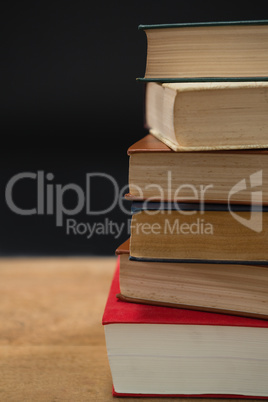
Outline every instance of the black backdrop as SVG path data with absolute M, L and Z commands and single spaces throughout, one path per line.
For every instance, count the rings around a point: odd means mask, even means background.
M 143 85 L 134 79 L 139 76 L 143 76 L 145 67 L 146 43 L 145 34 L 136 28 L 139 24 L 260 19 L 267 19 L 268 15 L 263 2 L 247 2 L 234 9 L 234 2 L 179 1 L 92 2 L 91 1 L 7 2 L 1 6 L 2 49 L 1 100 L 1 136 L 0 159 L 1 172 L 0 237 L 0 254 L 6 255 L 111 255 L 119 244 L 127 238 L 129 216 L 118 203 L 105 214 L 91 215 L 83 208 L 79 213 L 64 218 L 63 226 L 56 226 L 56 214 L 39 213 L 25 216 L 11 211 L 4 196 L 7 183 L 17 174 L 36 174 L 39 170 L 39 179 L 44 173 L 44 184 L 47 191 L 47 183 L 56 192 L 56 185 L 63 187 L 73 183 L 85 192 L 86 174 L 99 174 L 90 180 L 90 193 L 87 198 L 91 211 L 99 211 L 111 206 L 114 198 L 114 186 L 108 176 L 113 178 L 119 190 L 128 184 L 128 166 L 127 147 L 147 133 L 143 127 Z M 12 199 L 17 206 L 25 209 L 34 208 L 37 203 L 37 181 L 34 177 L 21 180 L 14 185 Z M 71 189 L 64 196 L 65 208 L 74 208 L 77 203 L 77 197 Z M 79 226 L 80 233 L 67 233 L 66 218 L 73 218 Z M 88 239 L 84 230 L 88 225 L 92 226 L 99 230 Z M 122 225 L 122 232 L 119 236 L 114 225 Z M 124 201 L 123 206 L 128 211 L 130 206 Z M 100 178 L 100 173 L 107 175 Z M 46 190 L 41 195 L 47 196 Z

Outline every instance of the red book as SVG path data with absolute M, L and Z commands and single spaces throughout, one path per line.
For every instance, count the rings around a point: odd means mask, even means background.
M 268 395 L 268 321 L 250 318 L 190 310 L 130 303 L 120 300 L 115 296 L 120 292 L 119 283 L 119 258 L 102 320 L 105 330 L 107 349 L 114 387 L 113 395 L 122 396 L 163 396 L 231 398 L 251 398 L 266 399 Z

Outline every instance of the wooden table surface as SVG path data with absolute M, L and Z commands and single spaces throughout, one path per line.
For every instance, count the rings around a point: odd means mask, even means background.
M 54 402 L 61 401 L 67 402 L 94 401 L 113 402 L 134 401 L 174 401 L 174 398 L 113 398 L 111 393 L 112 383 L 106 351 L 104 335 L 101 319 L 115 266 L 115 258 L 49 258 L 15 259 L 0 259 L 0 401 Z M 190 402 L 190 398 L 176 398 L 177 400 Z

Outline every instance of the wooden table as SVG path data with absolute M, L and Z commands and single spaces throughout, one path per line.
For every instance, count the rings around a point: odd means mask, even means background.
M 58 258 L 20 259 L 0 259 L 0 401 L 32 402 L 83 401 L 101 402 L 118 401 L 137 402 L 137 398 L 113 398 L 111 394 L 112 383 L 106 351 L 104 335 L 101 320 L 115 264 L 115 258 Z M 175 401 L 169 398 L 143 398 L 138 401 Z M 189 402 L 189 399 L 177 399 Z

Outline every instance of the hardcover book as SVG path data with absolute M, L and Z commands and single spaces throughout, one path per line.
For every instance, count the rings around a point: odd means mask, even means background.
M 252 204 L 252 192 L 262 191 L 261 202 L 266 206 L 268 202 L 268 150 L 262 150 L 191 152 L 175 152 L 162 142 L 150 134 L 134 144 L 128 149 L 129 161 L 129 193 L 125 197 L 130 200 L 143 200 L 148 199 L 156 201 L 166 201 L 197 202 L 201 200 L 208 203 Z
M 119 291 L 119 265 L 114 276 L 103 317 L 107 349 L 115 395 L 120 396 L 184 396 L 228 398 L 268 398 L 268 321 L 228 315 L 123 302 L 117 299 L 116 295 Z
M 251 317 L 263 318 L 268 319 L 268 266 L 230 264 L 196 263 L 136 261 L 129 259 L 129 239 L 116 250 L 120 263 L 120 290 L 119 299 L 131 302 L 135 302 L 205 311 L 214 311 L 222 313 Z
M 154 82 L 147 83 L 146 87 L 145 110 L 145 122 L 151 133 L 175 151 L 189 151 L 206 150 L 268 148 L 268 107 L 267 103 L 268 89 L 268 82 L 251 82 L 236 82 L 172 83 L 161 84 Z
M 224 204 L 185 204 L 174 202 L 167 203 L 161 202 L 133 202 L 132 209 L 130 248 L 130 257 L 139 260 L 165 260 L 185 262 L 201 262 L 214 261 L 215 263 L 224 261 L 226 262 L 258 264 L 268 264 L 268 251 L 267 247 L 268 235 L 268 208 L 261 205 L 235 205 L 231 208 Z
M 180 24 L 140 25 L 139 29 L 144 30 L 147 37 L 147 54 L 145 80 L 166 82 L 183 81 L 216 81 L 229 80 L 242 81 L 267 80 L 268 72 L 268 24 L 267 20 L 254 21 L 235 21 Z

